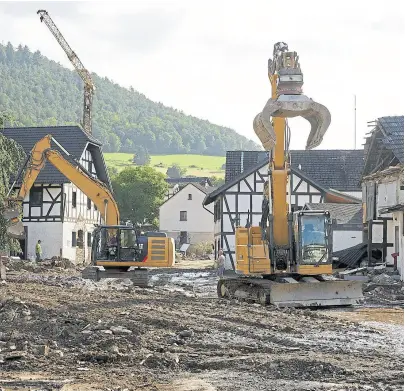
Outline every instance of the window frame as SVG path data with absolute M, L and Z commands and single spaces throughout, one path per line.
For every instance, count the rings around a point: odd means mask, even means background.
M 180 221 L 187 221 L 187 211 L 180 211 Z
M 32 187 L 30 190 L 30 196 L 29 201 L 31 206 L 41 206 L 43 203 L 43 188 L 41 187 Z M 34 193 L 37 194 L 39 194 L 39 199 L 41 199 L 37 202 L 34 202 Z
M 72 191 L 72 208 L 76 208 L 77 206 L 77 191 Z
M 77 233 L 76 231 L 72 231 L 72 238 L 71 236 L 72 242 L 72 246 L 73 248 L 77 247 Z

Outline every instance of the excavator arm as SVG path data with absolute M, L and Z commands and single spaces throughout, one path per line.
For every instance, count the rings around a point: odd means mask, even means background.
M 118 206 L 114 199 L 112 194 L 105 184 L 97 179 L 93 178 L 79 163 L 68 161 L 59 151 L 50 148 L 52 139 L 69 157 L 69 154 L 64 149 L 51 135 L 47 135 L 36 143 L 30 154 L 28 163 L 22 181 L 22 183 L 16 198 L 9 200 L 21 204 L 35 182 L 40 172 L 48 161 L 87 196 L 88 196 L 99 210 L 106 225 L 119 225 L 120 221 Z M 22 235 L 21 228 L 22 225 L 20 221 L 16 221 L 16 215 L 12 216 L 12 211 L 5 215 L 10 217 L 11 222 L 9 230 L 10 235 L 17 238 Z

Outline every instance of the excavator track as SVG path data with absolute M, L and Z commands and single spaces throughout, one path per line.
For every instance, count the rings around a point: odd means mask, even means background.
M 148 269 L 138 268 L 132 270 L 124 271 L 117 269 L 104 269 L 103 267 L 95 266 L 87 266 L 82 272 L 82 278 L 91 280 L 96 282 L 106 278 L 128 278 L 132 281 L 134 286 L 143 287 L 148 287 Z
M 317 307 L 340 306 L 349 306 L 359 304 L 363 301 L 362 285 L 362 281 L 348 281 L 332 278 L 328 276 L 308 276 L 299 278 L 291 276 L 280 278 L 278 281 L 259 278 L 242 277 L 218 280 L 217 289 L 218 298 L 227 299 L 237 299 L 242 301 L 255 302 L 264 305 L 274 305 L 278 307 Z

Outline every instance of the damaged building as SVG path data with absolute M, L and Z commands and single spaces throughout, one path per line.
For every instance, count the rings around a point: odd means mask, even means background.
M 404 116 L 393 116 L 379 118 L 372 123 L 373 128 L 366 139 L 364 151 L 365 159 L 362 182 L 364 241 L 367 245 L 369 263 L 372 264 L 372 253 L 377 249 L 382 253 L 382 262 L 397 267 L 403 280 L 404 274 L 403 257 L 404 235 Z

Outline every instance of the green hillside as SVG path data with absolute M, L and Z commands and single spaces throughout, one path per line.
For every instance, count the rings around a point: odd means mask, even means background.
M 222 178 L 224 177 L 224 171 L 222 167 L 225 163 L 225 157 L 217 156 L 195 155 L 189 155 L 176 154 L 172 155 L 152 155 L 150 166 L 163 173 L 166 173 L 168 167 L 177 164 L 186 170 L 186 175 L 201 176 L 214 176 Z M 126 167 L 135 165 L 132 162 L 133 155 L 128 153 L 103 153 L 108 167 L 113 167 L 119 171 Z
M 126 89 L 105 78 L 93 74 L 93 79 L 96 86 L 93 114 L 93 133 L 104 145 L 104 152 L 117 152 L 136 153 L 139 146 L 145 147 L 150 154 L 195 154 L 225 156 L 226 150 L 244 149 L 252 150 L 260 148 L 257 144 L 236 133 L 234 130 L 212 124 L 210 122 L 186 115 L 180 111 L 152 101 L 133 89 Z M 0 45 L 0 110 L 12 113 L 15 118 L 14 126 L 32 126 L 76 124 L 82 120 L 83 83 L 77 74 L 48 59 L 37 52 L 33 53 L 26 47 L 19 46 L 16 50 L 10 43 L 6 46 Z

